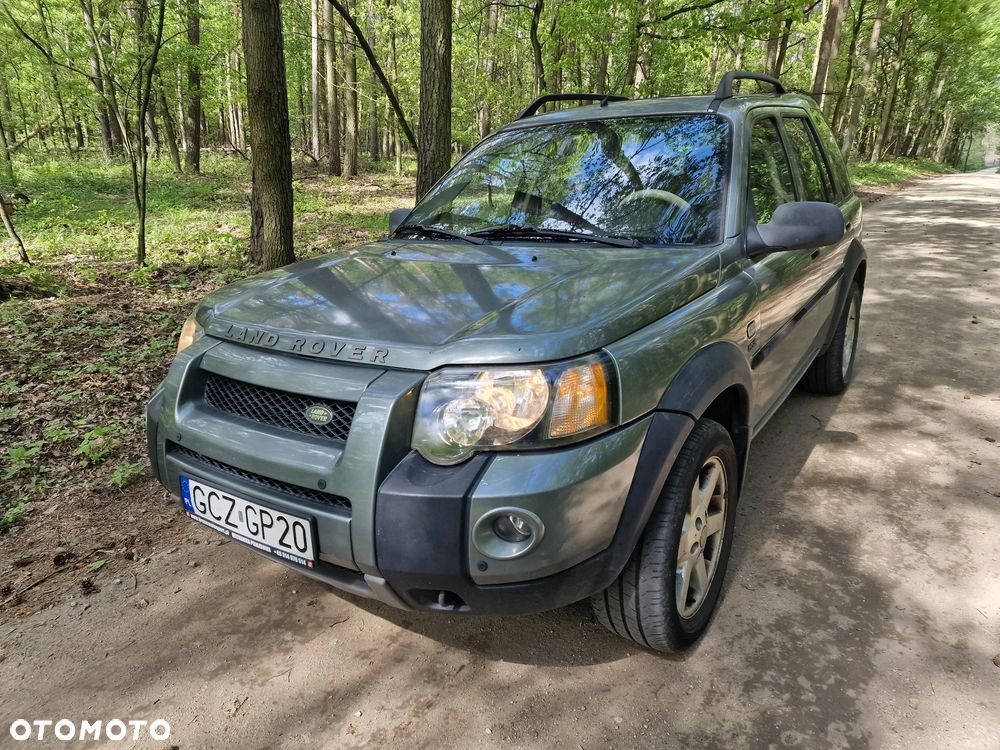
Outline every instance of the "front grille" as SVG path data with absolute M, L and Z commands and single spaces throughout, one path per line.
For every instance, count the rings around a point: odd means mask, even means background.
M 310 488 L 306 488 L 259 475 L 252 472 L 237 468 L 208 457 L 180 445 L 169 443 L 168 448 L 169 452 L 182 455 L 217 471 L 258 486 L 267 488 L 297 499 L 302 499 L 350 511 L 351 507 L 350 501 L 345 498 Z
M 232 379 L 213 373 L 206 373 L 205 400 L 208 405 L 220 411 L 257 422 L 296 432 L 334 440 L 346 441 L 355 412 L 355 404 L 302 395 L 260 386 Z M 317 424 L 306 418 L 306 411 L 317 406 L 326 408 L 333 417 L 327 424 Z

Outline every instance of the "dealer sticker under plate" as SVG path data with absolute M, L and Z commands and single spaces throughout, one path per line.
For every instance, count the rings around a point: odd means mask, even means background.
M 183 475 L 180 479 L 182 500 L 189 517 L 255 549 L 308 568 L 313 568 L 315 562 L 312 521 L 240 498 L 225 491 L 214 488 Z

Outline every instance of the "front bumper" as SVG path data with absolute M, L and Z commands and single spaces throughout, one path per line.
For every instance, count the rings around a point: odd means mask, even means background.
M 692 424 L 688 416 L 659 412 L 583 443 L 552 450 L 478 455 L 456 467 L 437 467 L 404 447 L 409 435 L 399 423 L 412 424 L 413 376 L 389 372 L 365 385 L 347 444 L 322 454 L 315 446 L 247 424 L 226 425 L 196 400 L 182 395 L 199 367 L 219 368 L 232 353 L 222 350 L 207 365 L 194 358 L 180 364 L 181 376 L 173 374 L 148 404 L 147 416 L 150 456 L 155 476 L 177 497 L 182 474 L 199 478 L 212 486 L 298 514 L 307 513 L 316 522 L 320 559 L 313 571 L 292 567 L 344 590 L 404 608 L 496 614 L 516 614 L 559 608 L 604 588 L 619 574 L 635 545 L 666 475 L 660 466 L 669 466 Z M 535 548 L 517 559 L 492 559 L 478 547 L 472 531 L 478 519 L 499 507 L 521 508 L 540 518 L 546 531 Z M 289 496 L 280 487 L 245 480 L 253 473 L 295 484 L 280 472 L 296 462 L 295 477 L 307 477 L 312 487 L 323 476 L 331 489 L 351 499 L 349 511 Z M 268 367 L 281 368 L 276 359 Z

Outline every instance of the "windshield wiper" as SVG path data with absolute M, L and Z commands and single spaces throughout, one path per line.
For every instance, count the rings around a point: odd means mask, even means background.
M 486 244 L 486 240 L 476 237 L 445 229 L 417 224 L 412 225 L 406 225 L 398 227 L 393 233 L 394 236 L 404 233 L 408 233 L 426 236 L 435 236 L 466 241 L 472 244 L 481 245 Z
M 636 238 L 617 236 L 601 235 L 565 230 L 548 229 L 510 224 L 484 228 L 470 233 L 471 237 L 484 237 L 493 238 L 508 237 L 576 240 L 593 242 L 618 247 L 638 247 L 642 245 Z

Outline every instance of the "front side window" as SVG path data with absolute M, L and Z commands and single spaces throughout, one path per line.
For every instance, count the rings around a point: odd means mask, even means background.
M 803 185 L 804 194 L 801 199 L 812 201 L 826 201 L 833 199 L 833 193 L 819 146 L 813 133 L 805 119 L 801 117 L 785 117 L 784 122 L 799 170 Z
M 481 144 L 461 162 L 418 204 L 405 223 L 468 234 L 506 226 L 526 227 L 635 239 L 646 244 L 708 244 L 721 240 L 722 209 L 728 163 L 729 125 L 712 114 L 568 122 L 504 131 Z
M 749 216 L 757 223 L 768 223 L 778 206 L 796 199 L 794 185 L 786 152 L 775 121 L 771 117 L 756 121 L 752 129 L 749 164 L 748 183 Z
M 838 201 L 848 198 L 854 193 L 845 161 L 841 154 L 839 145 L 830 127 L 822 116 L 817 116 L 812 121 L 816 132 L 825 148 L 832 174 L 835 196 Z

